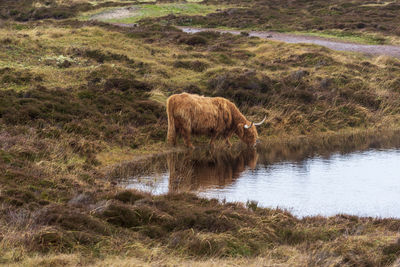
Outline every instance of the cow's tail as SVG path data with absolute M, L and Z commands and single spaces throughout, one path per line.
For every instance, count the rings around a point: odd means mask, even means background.
M 168 125 L 167 142 L 172 145 L 175 145 L 176 143 L 176 129 L 175 124 L 172 107 L 171 102 L 172 98 L 168 98 L 167 103 L 167 107 Z

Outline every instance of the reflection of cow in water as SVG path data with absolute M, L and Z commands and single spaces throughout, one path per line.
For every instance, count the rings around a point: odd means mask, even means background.
M 247 167 L 253 169 L 256 167 L 258 156 L 257 152 L 253 149 L 247 149 L 239 152 L 227 151 L 220 152 L 200 151 L 196 151 L 196 153 L 176 154 L 168 154 L 167 159 L 170 174 L 169 181 L 169 192 L 195 190 L 210 187 L 223 187 L 234 182 Z

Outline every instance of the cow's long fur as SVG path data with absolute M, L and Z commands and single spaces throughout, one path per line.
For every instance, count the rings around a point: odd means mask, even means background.
M 197 135 L 206 135 L 211 137 L 210 145 L 218 137 L 222 137 L 226 139 L 226 143 L 230 145 L 229 139 L 234 132 L 243 142 L 249 145 L 254 145 L 258 136 L 257 131 L 254 125 L 248 129 L 244 129 L 244 125 L 249 125 L 251 124 L 233 103 L 226 99 L 221 97 L 206 97 L 193 94 L 183 93 L 170 96 L 167 101 L 168 127 L 168 132 L 167 139 L 170 144 L 175 145 L 178 133 L 182 136 L 187 146 L 193 147 L 190 140 L 192 134 Z

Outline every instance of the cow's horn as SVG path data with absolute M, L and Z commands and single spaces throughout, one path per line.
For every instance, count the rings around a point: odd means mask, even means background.
M 266 116 L 265 116 L 262 121 L 258 123 L 254 123 L 255 126 L 259 126 L 264 123 L 265 119 L 266 121 Z
M 253 123 L 252 121 L 250 125 L 245 124 L 244 127 L 246 129 L 248 129 L 252 127 Z

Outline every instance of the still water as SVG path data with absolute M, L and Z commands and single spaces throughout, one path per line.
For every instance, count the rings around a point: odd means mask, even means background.
M 381 150 L 371 149 L 366 151 L 341 154 L 337 153 L 327 156 L 314 156 L 291 160 L 274 160 L 260 152 L 245 150 L 233 152 L 223 152 L 213 153 L 207 152 L 171 154 L 156 159 L 153 163 L 157 163 L 159 167 L 146 174 L 130 176 L 123 180 L 122 185 L 128 188 L 136 188 L 158 194 L 181 191 L 191 191 L 208 198 L 217 198 L 221 200 L 244 202 L 250 200 L 257 201 L 259 206 L 286 209 L 299 217 L 316 215 L 331 216 L 341 213 L 361 216 L 384 217 L 393 217 L 400 218 L 400 149 L 389 149 Z

